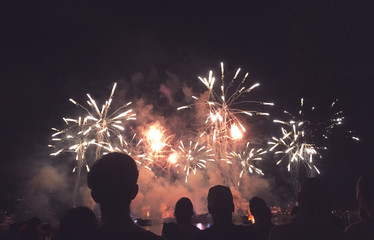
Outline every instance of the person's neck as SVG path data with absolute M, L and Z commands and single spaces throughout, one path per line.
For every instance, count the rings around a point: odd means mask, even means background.
M 232 219 L 231 217 L 225 218 L 215 219 L 213 216 L 213 221 L 214 225 L 219 226 L 224 226 L 231 225 L 232 223 Z
M 259 218 L 255 218 L 255 224 L 260 225 L 264 225 L 271 224 L 271 220 L 261 218 L 257 217 Z
M 108 207 L 104 205 L 105 206 L 100 206 L 101 208 L 102 221 L 101 222 L 101 228 L 106 230 L 109 231 L 115 232 L 119 232 L 133 228 L 135 224 L 132 220 L 129 213 L 129 207 L 122 207 L 124 206 L 116 207 L 111 207 L 113 206 Z

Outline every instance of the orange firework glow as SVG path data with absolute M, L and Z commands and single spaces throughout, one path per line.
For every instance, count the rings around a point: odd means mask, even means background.
M 148 130 L 146 136 L 147 139 L 151 146 L 152 151 L 155 152 L 159 152 L 165 146 L 165 142 L 163 140 L 162 142 L 163 135 L 163 131 L 159 129 L 157 125 L 152 125 Z
M 255 223 L 255 219 L 253 215 L 251 213 L 249 209 L 248 212 L 248 220 L 252 222 L 253 225 Z
M 172 164 L 174 164 L 178 161 L 177 160 L 178 155 L 174 153 L 174 154 L 169 155 L 168 161 Z
M 233 140 L 235 140 L 242 139 L 243 135 L 242 131 L 240 130 L 238 126 L 235 123 L 231 125 L 231 136 Z

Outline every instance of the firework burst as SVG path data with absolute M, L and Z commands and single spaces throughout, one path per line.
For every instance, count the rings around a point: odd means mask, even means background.
M 301 165 L 305 171 L 307 178 L 321 173 L 314 163 L 316 156 L 320 159 L 322 158 L 321 151 L 327 149 L 326 147 L 315 144 L 320 143 L 330 135 L 337 126 L 342 125 L 344 118 L 342 111 L 335 111 L 336 99 L 330 106 L 329 112 L 334 112 L 325 121 L 323 118 L 324 114 L 315 114 L 317 108 L 313 107 L 306 109 L 304 103 L 304 99 L 301 97 L 300 104 L 300 108 L 297 114 L 294 115 L 287 111 L 283 111 L 292 119 L 288 121 L 274 120 L 274 123 L 281 124 L 281 130 L 282 136 L 278 137 L 272 137 L 272 140 L 267 143 L 270 145 L 269 151 L 274 151 L 275 156 L 280 156 L 277 165 L 281 164 L 283 161 L 287 160 L 287 170 L 291 173 L 295 194 L 298 193 L 302 170 Z
M 131 120 L 136 120 L 136 115 L 131 108 L 123 112 L 124 109 L 128 108 L 131 102 L 125 104 L 116 110 L 110 113 L 111 105 L 113 100 L 113 96 L 117 85 L 116 82 L 113 86 L 109 99 L 102 106 L 100 110 L 94 99 L 88 94 L 87 95 L 88 99 L 87 103 L 90 108 L 87 108 L 72 99 L 69 99 L 72 103 L 80 107 L 86 111 L 88 115 L 87 114 L 83 121 L 84 130 L 77 133 L 87 136 L 87 139 L 92 139 L 91 144 L 97 145 L 95 157 L 97 159 L 103 154 L 102 149 L 103 149 L 109 152 L 113 151 L 112 141 L 117 138 L 120 138 L 121 132 L 123 132 L 125 128 L 124 127 L 125 122 Z
M 157 172 L 156 168 L 157 169 L 162 170 L 166 170 L 168 167 L 168 163 L 167 158 L 170 152 L 170 142 L 172 138 L 172 135 L 167 135 L 167 131 L 158 121 L 149 125 L 143 132 L 143 142 L 145 149 L 147 153 L 147 159 L 150 159 L 148 167 L 152 168 L 152 170 Z
M 91 145 L 96 145 L 95 159 L 98 159 L 101 155 L 115 150 L 112 144 L 112 140 L 123 138 L 120 132 L 124 131 L 124 127 L 125 121 L 136 119 L 136 115 L 132 113 L 132 109 L 121 111 L 129 106 L 131 102 L 124 105 L 112 113 L 110 113 L 111 104 L 113 100 L 113 96 L 117 85 L 116 82 L 113 86 L 109 99 L 105 102 L 100 111 L 95 100 L 87 93 L 89 109 L 72 99 L 68 100 L 83 109 L 88 114 L 84 117 L 80 116 L 77 118 L 63 118 L 65 125 L 65 130 L 58 130 L 57 128 L 53 128 L 52 140 L 54 144 L 48 146 L 59 149 L 49 155 L 56 156 L 64 152 L 75 152 L 77 164 L 72 171 L 77 173 L 77 177 L 74 194 L 75 196 L 79 184 L 82 166 L 86 167 L 87 171 L 89 171 L 89 166 L 87 162 L 87 153 Z
M 123 135 L 119 135 L 119 140 L 121 144 L 121 147 L 117 147 L 113 150 L 115 151 L 122 152 L 127 154 L 133 158 L 140 167 L 143 167 L 151 171 L 153 170 L 149 167 L 153 162 L 153 159 L 149 158 L 146 150 L 144 145 L 143 138 L 139 139 L 138 138 L 136 133 L 135 132 L 129 140 L 124 140 L 126 139 L 121 136 Z
M 320 173 L 318 169 L 314 164 L 313 160 L 313 156 L 317 155 L 321 157 L 321 155 L 316 151 L 317 147 L 313 144 L 307 142 L 307 138 L 305 129 L 303 129 L 304 121 L 295 121 L 285 122 L 278 120 L 274 120 L 275 123 L 279 123 L 283 125 L 281 129 L 283 136 L 279 138 L 272 137 L 273 142 L 272 140 L 267 143 L 273 146 L 268 150 L 272 152 L 275 148 L 280 150 L 275 151 L 275 155 L 282 155 L 281 159 L 277 161 L 277 165 L 281 163 L 284 159 L 288 158 L 288 163 L 287 168 L 290 172 L 294 165 L 298 169 L 299 164 L 306 164 L 308 171 L 308 176 L 311 176 L 313 171 L 315 171 L 319 174 Z
M 240 79 L 238 78 L 241 71 L 240 67 L 229 83 L 225 83 L 224 66 L 221 62 L 221 79 L 220 90 L 216 91 L 216 79 L 213 75 L 212 71 L 209 72 L 208 78 L 197 77 L 204 85 L 208 92 L 208 97 L 202 97 L 192 96 L 196 103 L 197 104 L 204 104 L 207 114 L 205 120 L 205 129 L 200 137 L 206 134 L 210 139 L 211 144 L 217 157 L 222 159 L 227 157 L 226 156 L 228 145 L 234 141 L 242 139 L 246 130 L 243 124 L 238 118 L 240 114 L 248 116 L 259 115 L 269 115 L 269 113 L 255 110 L 243 110 L 238 107 L 251 103 L 258 105 L 275 105 L 272 103 L 257 101 L 251 101 L 243 99 L 245 95 L 249 94 L 254 89 L 261 84 L 257 83 L 247 86 L 248 72 Z M 190 105 L 179 107 L 178 110 L 189 108 L 196 104 Z
M 280 138 L 272 137 L 272 141 L 267 142 L 271 146 L 269 151 L 277 150 L 279 151 L 275 151 L 275 155 L 282 155 L 279 161 L 277 161 L 277 165 L 287 158 L 288 162 L 287 166 L 288 172 L 295 168 L 294 173 L 299 172 L 299 165 L 304 164 L 307 168 L 307 175 L 310 176 L 315 172 L 319 174 L 320 173 L 318 169 L 314 164 L 313 157 L 316 155 L 321 156 L 317 151 L 317 149 L 326 149 L 323 147 L 318 147 L 314 144 L 314 140 L 320 136 L 327 138 L 327 134 L 336 126 L 341 124 L 343 119 L 340 115 L 342 113 L 335 114 L 335 118 L 331 119 L 325 123 L 318 120 L 314 121 L 305 118 L 304 99 L 301 97 L 300 104 L 300 108 L 297 115 L 293 115 L 287 111 L 283 111 L 293 119 L 289 121 L 273 120 L 273 122 L 282 125 L 281 129 L 282 135 Z M 313 107 L 309 110 L 315 111 L 315 107 Z
M 178 147 L 175 149 L 172 148 L 172 153 L 167 160 L 172 164 L 174 164 L 176 169 L 182 169 L 185 174 L 185 182 L 188 183 L 188 177 L 191 173 L 196 174 L 197 168 L 202 169 L 206 168 L 206 162 L 214 162 L 214 154 L 212 153 L 212 149 L 208 149 L 206 146 L 202 145 L 198 142 L 189 141 L 189 143 L 185 145 L 182 140 L 180 141 Z
M 260 161 L 263 159 L 263 155 L 268 152 L 267 151 L 261 148 L 256 149 L 256 148 L 251 147 L 251 146 L 250 142 L 247 142 L 243 151 L 237 152 L 233 151 L 228 154 L 228 163 L 236 165 L 240 169 L 239 178 L 237 185 L 239 186 L 242 178 L 243 174 L 251 174 L 256 173 L 261 175 L 265 175 L 264 174 L 261 169 L 260 169 L 253 165 L 255 161 Z

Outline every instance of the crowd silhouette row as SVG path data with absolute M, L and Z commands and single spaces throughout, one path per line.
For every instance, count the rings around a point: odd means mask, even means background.
M 292 210 L 292 217 L 289 223 L 277 225 L 273 225 L 271 211 L 263 199 L 254 196 L 249 202 L 250 210 L 255 219 L 255 223 L 248 226 L 235 225 L 232 221 L 232 214 L 235 210 L 231 190 L 228 186 L 217 185 L 210 188 L 208 194 L 208 210 L 212 217 L 213 224 L 208 228 L 201 230 L 191 223 L 193 212 L 193 205 L 189 198 L 183 197 L 178 200 L 175 206 L 175 216 L 176 222 L 164 223 L 161 237 L 136 225 L 130 215 L 130 203 L 137 195 L 139 188 L 137 182 L 139 173 L 135 162 L 130 156 L 120 153 L 109 153 L 96 162 L 87 176 L 87 183 L 94 201 L 100 205 L 101 215 L 101 223 L 97 221 L 95 214 L 89 208 L 81 207 L 70 209 L 61 219 L 58 233 L 55 239 L 60 240 L 91 240 L 164 239 L 168 240 L 211 239 L 227 239 L 232 240 L 236 239 L 259 240 L 310 240 L 374 240 L 374 174 L 370 174 L 360 177 L 357 184 L 356 191 L 357 200 L 360 210 L 361 220 L 348 226 L 344 231 L 338 229 L 329 216 L 327 191 L 322 181 L 316 178 L 308 178 L 302 183 L 298 196 L 298 206 Z M 25 226 L 16 226 L 19 233 L 17 239 L 40 239 L 36 226 L 41 223 L 34 219 Z

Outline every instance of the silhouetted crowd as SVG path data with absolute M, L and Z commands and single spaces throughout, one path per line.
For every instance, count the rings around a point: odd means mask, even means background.
M 298 206 L 292 209 L 290 223 L 278 225 L 273 225 L 271 211 L 263 199 L 254 196 L 249 202 L 250 210 L 255 219 L 255 223 L 248 226 L 237 225 L 232 222 L 232 215 L 234 208 L 233 196 L 229 187 L 218 185 L 209 188 L 207 209 L 212 216 L 213 224 L 208 228 L 201 230 L 191 223 L 193 212 L 193 205 L 189 198 L 183 197 L 177 201 L 174 211 L 176 222 L 164 223 L 161 237 L 136 225 L 130 215 L 130 203 L 137 195 L 139 189 L 137 182 L 139 173 L 135 162 L 130 156 L 120 153 L 109 153 L 96 162 L 87 176 L 87 183 L 94 201 L 100 205 L 102 222 L 98 223 L 95 214 L 89 208 L 83 207 L 74 208 L 67 211 L 60 221 L 58 232 L 54 237 L 48 234 L 51 230 L 46 226 L 40 226 L 40 220 L 35 218 L 10 226 L 18 235 L 13 239 L 28 240 L 45 240 L 53 238 L 57 240 L 119 240 L 146 239 L 187 240 L 191 239 L 204 240 L 224 240 L 244 239 L 253 240 L 374 240 L 374 174 L 363 175 L 357 182 L 356 195 L 360 211 L 361 220 L 348 226 L 344 231 L 338 229 L 329 215 L 327 192 L 322 181 L 316 178 L 309 178 L 302 183 L 298 196 Z

